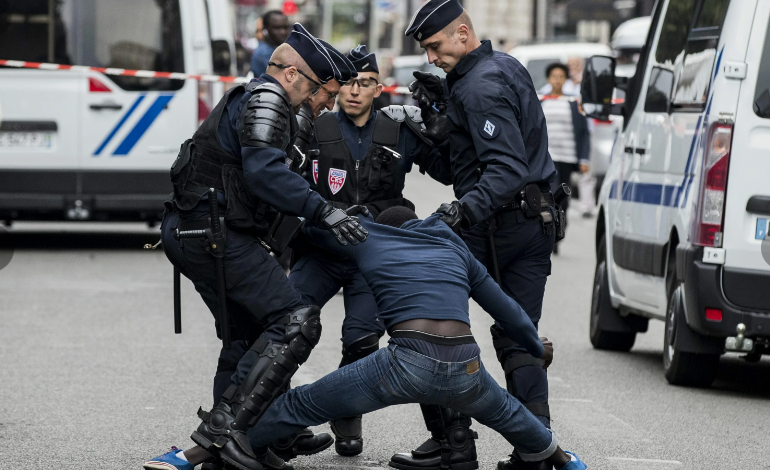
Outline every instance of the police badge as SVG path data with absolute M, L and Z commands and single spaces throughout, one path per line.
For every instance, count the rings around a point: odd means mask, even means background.
M 332 192 L 332 194 L 336 194 L 341 189 L 345 182 L 346 178 L 346 171 L 333 168 L 330 168 L 329 172 L 328 181 L 330 189 Z
M 316 185 L 318 181 L 318 177 L 319 169 L 318 160 L 313 160 L 312 163 L 312 169 L 314 182 Z

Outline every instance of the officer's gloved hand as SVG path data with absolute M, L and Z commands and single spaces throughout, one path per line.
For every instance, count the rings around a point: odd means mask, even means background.
M 448 225 L 456 233 L 458 233 L 462 227 L 463 215 L 463 209 L 459 201 L 454 201 L 451 203 L 442 203 L 435 213 L 441 214 L 440 219 Z
M 313 220 L 316 226 L 330 231 L 341 245 L 345 246 L 349 243 L 355 245 L 366 240 L 368 233 L 360 224 L 357 218 L 348 215 L 345 211 L 335 208 L 331 202 L 326 202 L 319 205 L 315 212 Z
M 361 214 L 366 217 L 368 217 L 370 213 L 369 209 L 364 205 L 355 205 L 350 207 L 345 211 L 348 216 L 353 217 Z
M 543 369 L 547 369 L 550 365 L 552 363 L 554 350 L 553 343 L 545 337 L 539 337 L 544 347 L 544 353 L 542 357 L 544 361 Z
M 413 99 L 417 101 L 419 107 L 424 113 L 435 104 L 438 112 L 443 113 L 446 109 L 446 100 L 444 96 L 444 89 L 440 78 L 436 75 L 419 71 L 415 71 L 412 75 L 417 79 L 409 85 L 409 89 L 412 94 Z

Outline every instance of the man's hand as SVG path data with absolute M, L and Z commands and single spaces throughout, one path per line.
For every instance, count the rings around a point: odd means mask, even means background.
M 423 112 L 425 118 L 425 113 L 435 105 L 439 112 L 443 113 L 446 108 L 446 100 L 444 97 L 444 91 L 441 79 L 437 76 L 426 72 L 415 71 L 413 74 L 416 80 L 409 85 L 409 89 L 412 94 L 413 99 L 417 101 L 418 105 Z
M 543 369 L 547 369 L 550 365 L 552 363 L 553 357 L 554 352 L 553 343 L 545 337 L 540 337 L 540 339 L 543 344 L 544 349 L 544 353 L 541 359 L 545 360 L 544 361 Z
M 463 210 L 459 201 L 454 201 L 451 203 L 442 203 L 435 213 L 441 214 L 440 219 L 444 222 L 457 233 L 460 230 L 463 217 Z
M 587 173 L 590 169 L 590 167 L 588 163 L 580 163 L 580 172 L 583 174 Z
M 341 245 L 345 246 L 349 243 L 355 245 L 366 240 L 368 233 L 360 224 L 358 220 L 355 216 L 350 216 L 344 211 L 340 209 L 334 208 L 331 202 L 326 202 L 319 205 L 315 212 L 313 219 L 316 226 L 330 231 Z
M 353 205 L 345 211 L 348 216 L 353 217 L 361 214 L 366 217 L 369 216 L 370 212 L 368 208 L 364 205 Z

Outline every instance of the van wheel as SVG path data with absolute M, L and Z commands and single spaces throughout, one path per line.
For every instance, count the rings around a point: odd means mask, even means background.
M 663 360 L 666 379 L 670 384 L 697 387 L 709 387 L 715 379 L 718 368 L 720 356 L 715 354 L 702 354 L 679 351 L 675 345 L 676 336 L 678 328 L 688 328 L 684 316 L 684 309 L 682 299 L 683 286 L 679 285 L 673 291 L 669 299 L 665 327 L 665 336 Z
M 613 307 L 611 303 L 607 273 L 606 250 L 605 236 L 602 235 L 597 252 L 597 262 L 595 272 L 591 307 L 590 326 L 590 339 L 594 348 L 602 350 L 629 351 L 635 342 L 636 332 L 616 332 L 603 330 L 600 325 L 600 319 L 608 315 L 619 315 L 619 311 Z

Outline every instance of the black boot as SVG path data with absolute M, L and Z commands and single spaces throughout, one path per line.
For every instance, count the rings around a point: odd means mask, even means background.
M 358 455 L 362 452 L 363 448 L 362 427 L 362 416 L 360 415 L 355 417 L 338 419 L 330 422 L 331 428 L 335 436 L 335 449 L 338 455 L 351 457 Z
M 544 461 L 534 462 L 523 462 L 514 449 L 509 459 L 499 461 L 497 465 L 497 470 L 553 470 L 553 466 Z
M 421 405 L 428 429 L 432 432 L 432 437 L 412 452 L 395 454 L 389 462 L 389 466 L 403 470 L 474 470 L 478 468 L 476 449 L 474 440 L 478 437 L 476 433 L 470 429 L 471 422 L 470 418 L 450 409 L 431 405 Z
M 203 420 L 195 432 L 191 435 L 191 439 L 205 450 L 224 463 L 241 470 L 263 470 L 263 466 L 258 461 L 252 449 L 247 436 L 245 432 L 233 429 L 232 424 L 235 417 L 229 402 L 223 400 L 209 413 L 199 409 L 198 416 Z
M 310 429 L 306 428 L 303 430 L 286 437 L 273 441 L 270 445 L 271 450 L 279 457 L 285 461 L 288 461 L 300 455 L 312 455 L 320 452 L 330 447 L 334 441 L 331 435 L 324 433 L 314 434 Z
M 294 468 L 278 457 L 268 448 L 264 448 L 257 452 L 257 459 L 264 468 L 266 470 L 294 470 Z M 225 470 L 225 465 L 220 461 L 215 461 L 213 462 L 206 462 L 201 465 L 201 470 Z

